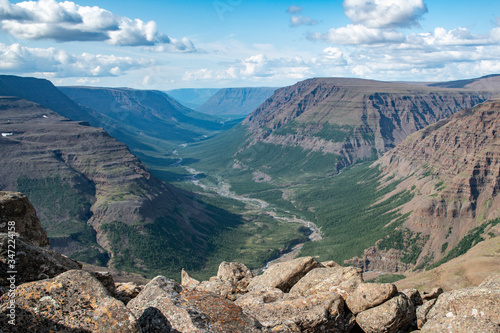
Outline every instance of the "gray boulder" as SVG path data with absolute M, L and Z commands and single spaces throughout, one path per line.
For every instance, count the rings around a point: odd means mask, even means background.
M 248 290 L 255 290 L 269 288 L 277 288 L 287 293 L 296 283 L 310 271 L 321 266 L 321 264 L 311 257 L 302 257 L 293 260 L 276 264 L 269 267 L 262 275 L 254 277 L 250 282 L 248 286 Z
M 140 333 L 141 329 L 134 315 L 127 309 L 123 303 L 110 296 L 102 284 L 89 273 L 81 270 L 72 270 L 61 274 L 54 278 L 26 283 L 16 287 L 15 299 L 9 299 L 7 293 L 0 298 L 0 327 L 7 329 L 11 332 L 38 332 L 42 333 L 57 332 L 67 332 Z M 10 305 L 14 303 L 15 326 L 8 324 L 9 316 L 12 312 Z
M 405 329 L 413 323 L 415 318 L 415 309 L 412 303 L 405 294 L 401 293 L 395 297 L 376 307 L 363 311 L 356 316 L 356 322 L 365 333 L 376 333 L 383 332 L 390 333 Z
M 139 320 L 147 315 L 148 330 L 161 329 L 165 322 L 169 322 L 172 330 L 185 333 L 198 332 L 262 332 L 263 328 L 256 320 L 243 312 L 241 308 L 230 301 L 210 293 L 184 288 L 179 284 L 162 276 L 158 276 L 149 282 L 139 294 L 126 305 Z M 154 326 L 156 322 L 159 326 Z

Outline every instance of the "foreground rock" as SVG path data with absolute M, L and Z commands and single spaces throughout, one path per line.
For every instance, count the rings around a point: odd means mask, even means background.
M 397 332 L 400 330 L 404 330 L 413 323 L 415 316 L 415 309 L 408 297 L 405 294 L 401 293 L 399 295 L 378 306 L 359 313 L 356 317 L 356 322 L 365 333 L 373 333 L 384 332 L 388 333 Z
M 81 269 L 81 264 L 67 257 L 56 252 L 45 249 L 31 244 L 22 237 L 15 237 L 15 244 L 16 253 L 15 257 L 16 261 L 14 270 L 23 273 L 16 276 L 16 284 L 18 285 L 22 283 L 40 280 L 54 277 L 69 270 Z M 9 244 L 12 244 L 13 239 L 7 233 L 0 233 L 0 269 L 2 273 L 0 276 L 0 285 L 5 286 L 11 283 L 6 279 L 10 276 L 6 272 L 11 271 L 10 267 Z
M 351 313 L 345 313 L 344 300 L 340 295 L 334 293 L 326 292 L 308 296 L 300 296 L 285 293 L 277 288 L 269 288 L 257 291 L 252 291 L 239 298 L 235 303 L 243 308 L 244 311 L 257 319 L 261 324 L 275 332 L 348 332 L 354 325 L 354 319 Z
M 277 288 L 287 293 L 296 283 L 310 271 L 315 268 L 321 267 L 321 264 L 311 257 L 302 257 L 286 262 L 279 263 L 271 266 L 261 275 L 252 279 L 248 286 L 248 290 L 257 290 L 267 288 Z
M 357 314 L 361 312 L 379 305 L 390 299 L 392 297 L 397 294 L 397 289 L 395 285 L 391 284 L 377 284 L 361 283 L 357 288 L 351 295 L 347 297 L 346 301 L 347 305 L 353 314 Z
M 8 295 L 3 295 L 1 299 L 0 327 L 8 329 L 8 332 L 48 332 L 114 332 L 119 333 L 142 332 L 136 319 L 123 303 L 110 296 L 100 282 L 87 272 L 79 270 L 73 270 L 60 274 L 55 278 L 23 284 L 17 287 L 15 299 L 15 326 L 8 323 L 10 313 Z
M 32 205 L 28 199 L 24 194 L 17 192 L 10 192 L 0 191 L 0 233 L 8 233 L 8 231 L 13 231 L 24 237 L 25 241 L 34 245 L 42 247 L 49 247 L 49 242 L 46 231 L 42 228 L 34 207 Z
M 143 325 L 147 324 L 147 330 L 154 332 L 171 332 L 165 328 L 165 323 L 169 323 L 173 330 L 185 333 L 198 332 L 263 332 L 263 327 L 256 320 L 244 313 L 240 307 L 228 300 L 206 292 L 186 289 L 177 283 L 162 276 L 158 276 L 145 286 L 138 296 L 130 301 L 127 306 Z
M 192 278 L 183 270 L 181 274 L 182 281 L 181 284 L 188 287 L 193 288 L 199 291 L 211 292 L 233 301 L 241 294 L 248 292 L 248 286 L 253 276 L 252 272 L 243 264 L 235 262 L 222 262 L 219 266 L 218 272 L 216 277 L 212 277 L 207 281 L 200 282 Z
M 437 299 L 434 305 L 428 312 L 426 316 L 420 319 L 423 324 L 422 330 L 430 331 L 430 327 L 434 327 L 452 320 L 450 318 L 458 317 L 467 318 L 473 318 L 500 325 L 500 275 L 487 279 L 484 283 L 477 287 L 466 288 L 443 293 Z M 452 322 L 457 322 L 457 319 Z
M 306 296 L 307 295 L 312 295 L 316 293 L 329 291 L 338 293 L 346 297 L 356 289 L 359 284 L 363 282 L 362 273 L 361 269 L 353 267 L 345 267 L 335 266 L 337 267 L 318 268 L 314 269 L 309 272 L 302 278 L 291 288 L 290 293 Z

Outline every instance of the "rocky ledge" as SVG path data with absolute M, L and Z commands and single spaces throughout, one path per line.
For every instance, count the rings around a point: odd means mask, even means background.
M 35 244 L 46 244 L 40 239 L 41 229 L 34 219 L 17 218 L 15 222 L 21 232 L 13 233 L 2 227 L 0 236 L 7 240 L 1 243 L 2 287 L 0 295 L 0 332 L 175 332 L 407 332 L 500 332 L 500 275 L 488 277 L 480 286 L 444 292 L 438 288 L 429 293 L 421 293 L 415 289 L 398 290 L 394 284 L 364 283 L 360 268 L 340 266 L 332 262 L 321 263 L 310 257 L 303 257 L 271 266 L 260 275 L 255 276 L 244 264 L 232 262 L 221 262 L 217 275 L 206 281 L 198 281 L 183 271 L 181 284 L 160 275 L 143 285 L 131 283 L 115 283 L 108 272 L 88 272 L 80 269 L 80 265 L 68 258 Z M 32 251 L 16 251 L 16 281 L 6 274 L 10 259 L 8 250 L 10 239 L 15 239 L 17 246 L 23 244 Z M 14 200 L 24 200 L 22 194 L 3 194 Z M 26 228 L 23 221 L 31 222 L 31 233 L 23 232 Z M 13 221 L 2 206 L 2 218 Z M 28 274 L 46 269 L 44 274 Z M 50 270 L 46 267 L 58 267 Z

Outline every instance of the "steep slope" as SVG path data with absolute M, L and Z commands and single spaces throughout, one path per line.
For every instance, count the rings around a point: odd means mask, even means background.
M 269 183 L 275 185 L 284 185 L 338 173 L 341 169 L 358 161 L 379 156 L 394 147 L 410 134 L 452 114 L 464 108 L 470 107 L 487 99 L 493 93 L 460 89 L 436 88 L 358 79 L 320 78 L 302 81 L 292 86 L 279 89 L 242 122 L 241 126 L 205 142 L 191 145 L 185 151 L 187 156 L 201 159 L 195 166 L 203 170 L 224 170 L 234 186 L 238 182 L 248 189 L 250 183 Z M 211 156 L 205 154 L 209 149 Z
M 111 127 L 110 130 L 124 126 L 157 138 L 179 142 L 187 142 L 197 140 L 224 129 L 225 125 L 219 120 L 196 112 L 183 106 L 166 94 L 159 91 L 118 88 L 70 87 L 58 87 L 62 92 L 78 103 L 95 111 L 113 120 L 113 124 L 103 124 Z
M 204 103 L 220 89 L 218 88 L 183 88 L 170 90 L 165 91 L 168 95 L 172 97 L 182 104 L 190 108 L 195 109 Z
M 197 111 L 208 114 L 220 116 L 245 116 L 249 114 L 264 102 L 268 98 L 272 95 L 277 88 L 263 87 L 254 87 L 250 88 L 229 88 L 221 89 L 207 100 L 206 102 L 196 108 Z
M 88 121 L 93 125 L 97 125 L 97 121 L 93 116 L 83 109 L 61 92 L 48 80 L 29 77 L 22 77 L 7 75 L 0 75 L 0 96 L 14 96 L 32 101 L 52 110 L 67 118 L 74 120 Z
M 389 184 L 396 181 L 402 181 L 393 192 L 412 190 L 414 198 L 399 208 L 402 213 L 407 213 L 409 217 L 392 235 L 378 243 L 376 247 L 368 251 L 372 257 L 384 258 L 384 251 L 392 251 L 396 260 L 399 254 L 408 255 L 408 251 L 412 252 L 413 261 L 408 263 L 412 267 L 422 267 L 431 263 L 439 264 L 460 254 L 482 239 L 494 236 L 488 232 L 499 222 L 496 218 L 500 216 L 500 198 L 497 194 L 500 187 L 500 140 L 498 135 L 500 128 L 500 100 L 491 100 L 469 109 L 464 110 L 450 117 L 413 134 L 377 162 L 384 172 L 383 184 Z M 420 243 L 410 247 L 401 247 L 402 244 L 408 244 L 415 238 L 421 239 Z M 368 253 L 365 253 L 364 263 Z
M 239 223 L 239 218 L 226 213 L 202 202 L 188 193 L 179 190 L 155 178 L 136 157 L 131 154 L 126 146 L 108 135 L 104 130 L 88 126 L 84 123 L 70 121 L 56 113 L 35 103 L 15 97 L 1 97 L 0 102 L 0 148 L 2 155 L 0 162 L 0 189 L 25 192 L 37 209 L 43 226 L 48 232 L 53 248 L 80 260 L 103 264 L 111 257 L 111 264 L 117 267 L 151 274 L 161 272 L 172 275 L 172 262 L 180 266 L 190 266 L 196 269 L 203 267 L 206 256 L 211 250 L 210 237 L 227 226 Z
M 75 101 L 92 112 L 98 120 L 97 125 L 104 128 L 111 135 L 128 146 L 134 154 L 140 158 L 153 173 L 167 181 L 175 180 L 178 176 L 167 171 L 168 166 L 175 163 L 178 157 L 173 155 L 173 151 L 181 144 L 198 141 L 202 139 L 231 128 L 236 122 L 225 121 L 211 116 L 196 112 L 182 105 L 163 92 L 150 90 L 139 90 L 123 88 L 65 87 L 58 88 Z

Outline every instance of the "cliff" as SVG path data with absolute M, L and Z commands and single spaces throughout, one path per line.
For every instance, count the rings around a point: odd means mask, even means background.
M 381 167 L 385 175 L 382 179 L 383 186 L 396 182 L 401 182 L 393 193 L 406 190 L 413 192 L 414 198 L 399 208 L 401 212 L 410 214 L 408 218 L 398 230 L 410 238 L 419 234 L 422 241 L 418 246 L 416 265 L 427 265 L 442 259 L 449 260 L 451 255 L 463 246 L 465 250 L 482 239 L 494 237 L 493 229 L 500 214 L 500 199 L 497 194 L 500 187 L 500 140 L 498 134 L 500 127 L 500 100 L 491 100 L 472 108 L 463 110 L 448 118 L 440 121 L 410 136 L 394 149 L 387 153 L 375 164 Z M 385 240 L 371 251 L 381 250 L 390 248 Z

